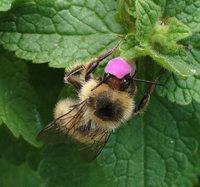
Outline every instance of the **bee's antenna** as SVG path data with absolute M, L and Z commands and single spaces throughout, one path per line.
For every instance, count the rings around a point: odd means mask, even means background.
M 152 84 L 165 87 L 165 85 L 160 83 L 158 83 L 151 81 L 141 79 L 133 78 L 132 76 L 132 80 L 136 81 L 141 82 Z
M 108 80 L 111 76 L 110 74 L 106 74 L 103 80 L 93 88 L 90 90 L 93 91 L 97 88 L 102 84 Z

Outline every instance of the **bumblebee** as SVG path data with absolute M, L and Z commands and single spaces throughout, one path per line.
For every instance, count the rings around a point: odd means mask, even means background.
M 69 98 L 59 101 L 56 105 L 54 112 L 55 120 L 41 130 L 37 137 L 38 140 L 45 140 L 47 137 L 51 137 L 53 133 L 59 137 L 63 136 L 69 138 L 69 137 L 84 146 L 81 152 L 84 161 L 89 162 L 96 158 L 101 152 L 112 132 L 126 121 L 133 115 L 140 113 L 142 113 L 149 103 L 151 93 L 153 92 L 155 85 L 162 85 L 155 82 L 160 75 L 157 76 L 154 81 L 143 80 L 134 78 L 136 68 L 135 64 L 131 64 L 119 57 L 111 60 L 106 67 L 104 77 L 93 78 L 93 72 L 98 66 L 101 61 L 113 54 L 119 45 L 119 43 L 116 47 L 108 51 L 102 55 L 92 60 L 87 64 L 78 66 L 66 74 L 64 79 L 66 83 L 70 84 L 78 90 L 78 96 L 76 100 Z M 135 81 L 150 83 L 151 85 L 142 99 L 137 107 L 134 101 L 134 98 L 137 92 Z

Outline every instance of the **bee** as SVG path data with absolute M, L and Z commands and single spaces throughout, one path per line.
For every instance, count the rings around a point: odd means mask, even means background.
M 150 81 L 134 78 L 137 65 L 128 63 L 120 57 L 115 58 L 110 61 L 109 62 L 106 67 L 104 76 L 96 78 L 93 75 L 94 70 L 98 67 L 99 63 L 106 58 L 114 53 L 118 47 L 120 42 L 115 47 L 98 57 L 91 60 L 87 65 L 79 65 L 65 75 L 65 82 L 75 87 L 78 91 L 78 95 L 77 99 L 67 98 L 60 101 L 56 104 L 54 112 L 55 120 L 41 130 L 37 137 L 37 140 L 43 140 L 43 141 L 56 134 L 56 137 L 64 137 L 69 138 L 69 137 L 84 146 L 81 152 L 82 157 L 84 161 L 89 162 L 95 159 L 101 152 L 112 133 L 113 132 L 133 115 L 140 113 L 142 113 L 149 103 L 151 93 L 153 92 L 155 85 L 162 85 L 155 82 L 160 75 L 153 81 Z M 141 100 L 137 107 L 134 101 L 134 98 L 137 92 L 135 81 L 150 83 L 151 85 Z

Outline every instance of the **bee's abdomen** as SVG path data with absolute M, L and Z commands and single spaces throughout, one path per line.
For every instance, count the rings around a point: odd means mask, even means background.
M 94 114 L 98 117 L 102 119 L 104 121 L 119 121 L 121 119 L 122 115 L 122 107 L 119 100 L 118 99 L 114 100 L 112 99 L 112 95 L 108 92 L 106 91 L 99 94 L 96 101 L 95 112 Z

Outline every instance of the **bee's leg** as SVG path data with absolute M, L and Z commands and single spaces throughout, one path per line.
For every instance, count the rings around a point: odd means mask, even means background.
M 135 114 L 143 113 L 147 107 L 149 103 L 150 99 L 150 97 L 155 88 L 156 85 L 155 84 L 151 84 L 144 96 L 142 98 L 138 106 L 138 107 L 135 108 L 133 112 Z M 167 71 L 165 69 L 163 72 L 163 70 L 159 72 L 157 76 L 153 79 L 153 82 L 156 82 L 161 75 Z
M 85 76 L 85 81 L 89 80 L 90 76 L 90 74 L 94 71 L 101 61 L 102 61 L 114 53 L 119 46 L 122 41 L 124 41 L 124 39 L 121 39 L 118 43 L 113 49 L 109 50 L 103 54 L 96 58 L 92 60 L 89 64 L 86 69 Z
M 134 114 L 143 113 L 148 105 L 150 100 L 150 97 L 155 87 L 155 85 L 151 85 L 145 94 L 142 98 L 139 104 L 134 110 L 133 112 Z
M 130 90 L 128 90 L 128 92 L 131 97 L 135 97 L 135 96 L 137 92 L 137 87 L 135 82 L 133 80 L 131 83 Z
M 67 73 L 66 74 L 64 78 L 65 83 L 69 82 L 67 83 L 69 83 L 77 89 L 79 90 L 81 87 L 82 86 L 80 82 L 74 78 L 71 76 L 73 76 L 83 71 L 84 67 L 85 66 L 79 65 L 81 66 L 78 66 L 71 71 Z
M 82 86 L 80 82 L 75 79 L 71 77 L 69 77 L 67 81 L 68 82 L 78 90 L 80 90 Z

